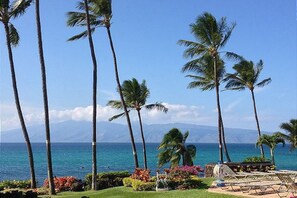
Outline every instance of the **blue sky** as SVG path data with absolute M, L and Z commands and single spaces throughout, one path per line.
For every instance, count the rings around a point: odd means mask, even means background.
M 247 59 L 258 63 L 261 58 L 264 62 L 264 69 L 260 79 L 271 77 L 273 82 L 262 89 L 256 90 L 256 96 L 260 125 L 263 131 L 277 131 L 281 123 L 297 117 L 297 86 L 296 43 L 297 33 L 296 0 L 264 0 L 260 1 L 254 0 L 247 1 L 229 0 L 225 1 L 207 0 L 190 0 L 186 1 L 178 0 L 131 0 L 127 1 L 113 0 L 113 7 L 112 32 L 118 60 L 121 81 L 135 77 L 140 81 L 145 79 L 151 92 L 148 103 L 162 102 L 169 107 L 169 112 L 165 114 L 155 111 L 143 113 L 145 123 L 165 123 L 180 122 L 216 126 L 216 115 L 215 95 L 214 91 L 203 92 L 197 89 L 190 90 L 186 88 L 189 81 L 181 71 L 182 66 L 189 60 L 183 57 L 184 47 L 176 44 L 179 39 L 195 40 L 190 32 L 189 25 L 194 22 L 197 17 L 206 11 L 211 13 L 217 18 L 226 17 L 229 23 L 233 22 L 237 24 L 229 41 L 224 49 L 238 53 Z M 76 1 L 49 0 L 41 2 L 41 9 L 44 47 L 47 70 L 49 102 L 51 113 L 51 123 L 67 120 L 91 120 L 92 88 L 92 66 L 87 39 L 70 43 L 65 40 L 84 29 L 66 27 L 66 12 L 75 10 Z M 43 124 L 40 68 L 37 53 L 37 45 L 34 6 L 31 6 L 25 15 L 13 21 L 21 37 L 20 45 L 13 50 L 21 103 L 25 114 L 27 125 Z M 105 106 L 109 99 L 118 99 L 115 80 L 111 53 L 105 28 L 97 29 L 94 35 L 95 48 L 99 66 L 98 77 L 98 121 L 104 121 L 117 112 Z M 246 90 L 241 92 L 228 91 L 220 93 L 223 112 L 223 117 L 226 127 L 256 129 L 250 92 Z M 0 31 L 0 104 L 1 131 L 20 127 L 15 108 L 10 76 L 7 51 L 4 38 L 3 25 Z M 226 71 L 231 73 L 234 62 L 226 61 Z M 132 114 L 132 120 L 136 122 L 136 116 Z M 124 123 L 124 119 L 116 121 Z

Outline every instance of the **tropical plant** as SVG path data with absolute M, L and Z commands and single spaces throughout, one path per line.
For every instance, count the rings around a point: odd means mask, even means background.
M 40 16 L 39 0 L 35 0 L 36 21 L 37 27 L 37 31 L 38 43 L 40 62 L 41 68 L 42 82 L 43 100 L 44 104 L 45 120 L 46 141 L 47 158 L 48 168 L 49 193 L 53 195 L 54 194 L 56 194 L 53 176 L 52 160 L 51 153 L 50 129 L 49 118 L 49 112 L 48 101 L 47 88 L 46 73 L 46 69 L 43 50 L 42 34 Z
M 142 121 L 141 114 L 141 109 L 144 108 L 148 110 L 150 110 L 154 109 L 162 111 L 166 113 L 168 110 L 165 106 L 160 103 L 148 104 L 146 104 L 146 101 L 149 96 L 150 92 L 146 85 L 146 82 L 143 80 L 141 84 L 134 78 L 131 79 L 133 80 L 125 80 L 122 85 L 122 90 L 125 101 L 129 112 L 132 110 L 136 110 L 137 112 L 140 128 L 143 147 L 144 167 L 146 170 L 147 168 L 146 147 L 144 134 Z M 123 107 L 121 101 L 115 100 L 110 100 L 107 105 L 117 109 L 123 109 Z M 109 119 L 111 121 L 125 115 L 124 111 L 123 113 L 118 114 Z
M 182 160 L 182 165 L 184 166 L 189 165 L 187 166 L 192 166 L 193 164 L 193 159 L 195 158 L 196 154 L 196 146 L 191 144 L 190 145 L 186 145 L 185 143 L 187 138 L 189 134 L 188 130 L 184 135 L 179 129 L 175 128 L 174 128 L 169 131 L 169 132 L 165 134 L 162 141 L 158 147 L 158 150 L 160 150 L 160 152 L 158 155 L 158 166 L 161 167 L 165 164 L 170 162 L 170 166 L 171 168 L 179 166 L 180 160 Z
M 282 133 L 283 138 L 287 140 L 289 143 L 290 141 L 291 147 L 290 149 L 291 151 L 297 148 L 297 119 L 292 119 L 287 123 L 282 123 L 280 126 L 281 129 L 285 130 L 288 134 L 289 135 L 283 134 Z
M 34 163 L 34 159 L 30 140 L 25 122 L 22 110 L 18 93 L 17 81 L 16 76 L 12 48 L 17 46 L 20 38 L 17 30 L 11 22 L 11 19 L 14 19 L 24 14 L 26 10 L 31 4 L 32 0 L 15 0 L 11 4 L 9 0 L 0 0 L 0 21 L 3 23 L 5 31 L 8 52 L 11 72 L 12 84 L 17 111 L 21 126 L 24 137 L 26 143 L 29 161 L 30 168 L 31 182 L 31 187 L 36 189 L 36 183 Z
M 204 56 L 208 56 L 212 57 L 213 61 L 213 77 L 215 85 L 216 95 L 216 100 L 218 112 L 218 125 L 219 159 L 221 161 L 223 161 L 222 138 L 223 140 L 225 137 L 222 131 L 222 116 L 221 112 L 219 91 L 218 70 L 218 63 L 220 59 L 219 54 L 224 52 L 227 57 L 237 58 L 241 58 L 241 57 L 231 52 L 226 52 L 220 51 L 226 44 L 230 37 L 235 26 L 235 22 L 229 26 L 227 24 L 225 16 L 218 22 L 215 17 L 209 13 L 206 12 L 197 18 L 196 22 L 190 25 L 192 33 L 197 41 L 179 40 L 178 43 L 187 47 L 183 55 L 187 58 L 192 58 L 192 60 L 186 64 L 190 67 L 194 66 L 202 60 Z
M 131 123 L 127 107 L 124 98 L 121 87 L 119 75 L 117 62 L 117 58 L 111 34 L 111 29 L 112 9 L 111 0 L 90 0 L 88 5 L 90 13 L 89 12 L 90 22 L 90 33 L 94 32 L 96 28 L 101 27 L 105 27 L 107 31 L 109 41 L 113 57 L 114 64 L 114 68 L 116 80 L 120 96 L 120 99 L 126 116 L 129 132 L 132 149 L 133 156 L 134 158 L 135 168 L 138 168 L 139 166 L 136 147 Z M 86 26 L 86 15 L 82 12 L 69 12 L 68 15 L 69 19 L 68 20 L 68 25 L 74 24 L 78 24 L 81 26 Z M 69 40 L 76 40 L 87 36 L 88 31 L 83 31 L 83 32 L 70 38 Z M 84 10 L 85 5 L 79 4 L 77 9 Z
M 96 141 L 96 136 L 97 124 L 96 126 L 97 118 L 97 63 L 95 51 L 93 42 L 92 33 L 92 26 L 93 16 L 90 15 L 89 10 L 90 9 L 89 4 L 90 1 L 86 0 L 83 1 L 85 2 L 78 2 L 78 4 L 77 8 L 80 10 L 84 10 L 84 12 L 68 12 L 68 18 L 67 25 L 70 26 L 86 26 L 87 30 L 83 33 L 88 37 L 90 50 L 91 52 L 91 56 L 93 64 L 93 109 L 92 124 L 93 128 L 92 133 L 92 190 L 96 190 L 96 178 L 97 172 Z M 76 20 L 78 15 L 81 17 L 83 17 L 82 20 Z M 69 39 L 71 41 L 76 39 Z
M 277 144 L 282 143 L 283 147 L 285 145 L 285 141 L 281 133 L 277 132 L 275 134 L 269 135 L 265 134 L 261 135 L 256 144 L 258 147 L 264 144 L 270 148 L 270 152 L 272 164 L 275 165 L 275 161 L 274 152 L 275 149 Z
M 255 118 L 258 132 L 258 138 L 260 138 L 261 134 L 259 121 L 258 118 L 256 104 L 254 92 L 255 87 L 263 87 L 271 82 L 271 78 L 267 78 L 258 83 L 259 77 L 261 72 L 263 68 L 263 62 L 261 59 L 256 65 L 251 61 L 241 60 L 239 63 L 234 65 L 233 68 L 236 72 L 233 74 L 226 74 L 225 82 L 226 81 L 228 81 L 225 87 L 226 89 L 231 90 L 239 90 L 239 91 L 243 90 L 247 87 L 251 92 L 252 98 Z M 262 157 L 265 158 L 265 155 L 264 151 L 263 146 L 260 145 L 260 149 Z
M 213 59 L 211 56 L 202 56 L 199 61 L 194 60 L 195 64 L 191 62 L 186 63 L 182 68 L 182 72 L 191 72 L 195 74 L 186 75 L 186 77 L 188 77 L 192 79 L 194 81 L 192 81 L 188 84 L 188 88 L 192 89 L 193 88 L 199 88 L 203 91 L 209 90 L 213 90 L 215 88 L 216 84 L 214 77 L 214 74 Z M 219 87 L 223 79 L 225 72 L 224 61 L 220 59 L 218 60 L 217 61 L 217 83 Z M 220 116 L 222 131 L 222 141 L 224 149 L 225 154 L 228 162 L 230 162 L 231 161 L 227 148 L 225 140 L 224 131 L 224 130 L 222 115 Z

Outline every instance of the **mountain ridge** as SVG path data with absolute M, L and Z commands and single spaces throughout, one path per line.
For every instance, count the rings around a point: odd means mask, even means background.
M 161 141 L 164 134 L 173 128 L 178 128 L 183 132 L 187 131 L 191 132 L 186 142 L 193 143 L 217 143 L 217 127 L 213 126 L 181 123 L 168 123 L 166 124 L 145 124 L 143 125 L 146 142 L 151 143 L 157 143 Z M 65 121 L 63 122 L 55 123 L 51 124 L 51 142 L 90 142 L 92 138 L 92 123 L 89 121 Z M 97 142 L 130 142 L 130 139 L 127 125 L 109 122 L 97 122 Z M 257 139 L 257 130 L 230 128 L 225 127 L 226 143 L 255 143 Z M 15 130 L 4 131 L 0 133 L 0 138 L 1 142 L 24 142 L 23 135 L 21 129 L 13 129 Z M 45 138 L 44 125 L 28 126 L 28 132 L 32 143 L 33 142 L 44 142 Z M 139 123 L 135 122 L 132 124 L 135 142 L 141 142 L 140 130 Z

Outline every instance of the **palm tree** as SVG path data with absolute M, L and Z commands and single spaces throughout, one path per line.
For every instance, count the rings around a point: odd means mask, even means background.
M 225 80 L 228 81 L 225 87 L 226 89 L 233 90 L 239 90 L 239 91 L 243 90 L 247 87 L 251 92 L 252 98 L 255 118 L 258 132 L 258 138 L 260 138 L 261 134 L 259 122 L 257 112 L 255 97 L 254 92 L 255 87 L 263 87 L 271 82 L 271 78 L 267 78 L 258 83 L 259 77 L 261 72 L 263 68 L 263 62 L 261 59 L 256 65 L 251 61 L 242 60 L 239 63 L 234 65 L 233 69 L 237 72 L 233 74 L 227 74 Z M 264 151 L 263 146 L 260 145 L 260 149 L 262 157 L 265 158 L 265 154 Z
M 214 71 L 212 66 L 213 64 L 213 60 L 211 56 L 204 56 L 198 61 L 190 62 L 185 64 L 182 69 L 182 72 L 192 72 L 196 74 L 192 75 L 186 75 L 186 77 L 190 77 L 193 81 L 189 83 L 188 88 L 192 89 L 193 88 L 199 88 L 203 91 L 209 90 L 213 90 L 215 87 L 214 75 Z M 220 59 L 217 63 L 217 74 L 218 78 L 217 79 L 217 83 L 219 86 L 221 82 L 225 73 L 224 61 Z M 227 148 L 224 135 L 222 135 L 222 139 L 224 151 L 225 154 L 228 162 L 230 162 L 231 161 Z M 222 117 L 221 115 L 220 120 L 221 120 L 222 134 L 224 134 L 224 130 Z
M 175 167 L 179 165 L 180 160 L 182 160 L 182 164 L 183 166 L 187 165 L 191 166 L 193 165 L 193 161 L 196 155 L 196 146 L 194 145 L 186 145 L 185 143 L 189 134 L 188 130 L 184 135 L 178 128 L 174 128 L 164 135 L 163 139 L 158 148 L 161 151 L 158 155 L 158 166 L 161 167 L 165 164 L 170 162 L 170 168 Z
M 162 111 L 166 113 L 168 110 L 165 106 L 160 103 L 158 103 L 150 104 L 146 105 L 146 101 L 149 96 L 150 92 L 146 85 L 146 81 L 145 83 L 144 79 L 140 85 L 136 78 L 132 78 L 132 80 L 128 80 L 124 81 L 122 85 L 122 89 L 125 101 L 129 112 L 131 111 L 129 110 L 136 110 L 137 112 L 140 128 L 143 147 L 144 167 L 146 169 L 147 169 L 147 165 L 146 148 L 145 139 L 143 129 L 141 114 L 141 109 L 144 108 L 148 110 L 156 109 Z M 123 109 L 123 107 L 121 101 L 115 100 L 110 100 L 107 105 L 117 109 Z M 111 121 L 125 115 L 124 111 L 123 113 L 116 115 L 109 119 Z
M 271 135 L 269 135 L 265 134 L 261 135 L 256 144 L 258 147 L 263 145 L 263 144 L 268 146 L 270 148 L 271 160 L 273 165 L 275 165 L 274 151 L 276 147 L 277 144 L 282 143 L 283 147 L 285 145 L 285 141 L 281 133 L 278 132 Z
M 36 188 L 36 183 L 34 163 L 34 159 L 31 145 L 29 136 L 27 130 L 22 110 L 18 93 L 17 82 L 15 71 L 13 54 L 12 50 L 12 46 L 17 46 L 19 42 L 19 35 L 14 25 L 10 22 L 11 18 L 16 18 L 24 14 L 26 10 L 31 4 L 32 0 L 16 0 L 11 5 L 9 0 L 2 0 L 0 3 L 0 20 L 4 26 L 6 37 L 7 46 L 9 58 L 11 74 L 13 90 L 17 111 L 21 126 L 24 137 L 26 143 L 29 161 L 30 168 L 31 182 L 31 188 Z
M 92 142 L 92 190 L 96 190 L 96 186 L 97 180 L 96 181 L 97 170 L 96 139 L 96 133 L 97 127 L 96 123 L 97 113 L 97 63 L 94 46 L 92 36 L 92 31 L 91 24 L 92 18 L 90 17 L 89 10 L 89 2 L 88 0 L 84 0 L 84 3 L 80 2 L 78 4 L 78 8 L 80 9 L 84 9 L 86 13 L 78 13 L 83 16 L 84 16 L 84 20 L 82 21 L 72 19 L 76 17 L 77 12 L 69 12 L 68 14 L 68 18 L 67 25 L 70 26 L 85 26 L 88 28 L 85 32 L 87 35 L 89 42 L 89 43 L 93 65 L 93 114 L 92 119 L 93 123 Z M 74 39 L 69 39 L 72 40 Z
M 195 58 L 186 64 L 192 64 L 194 65 L 202 60 L 204 56 L 211 56 L 213 60 L 213 64 L 214 78 L 216 94 L 216 100 L 218 112 L 218 122 L 219 156 L 219 160 L 223 162 L 222 141 L 222 137 L 224 137 L 222 130 L 222 125 L 219 89 L 218 73 L 217 72 L 219 56 L 220 53 L 226 53 L 227 57 L 240 58 L 239 56 L 231 52 L 226 52 L 220 51 L 226 44 L 230 37 L 235 26 L 235 22 L 229 26 L 227 24 L 225 16 L 219 21 L 215 20 L 217 19 L 209 13 L 205 12 L 205 13 L 198 17 L 195 23 L 190 25 L 191 31 L 194 35 L 195 39 L 197 39 L 197 42 L 193 41 L 183 40 L 179 40 L 178 43 L 187 47 L 184 53 L 185 58 Z
M 290 142 L 291 143 L 291 147 L 290 150 L 292 151 L 297 148 L 297 119 L 292 119 L 287 123 L 282 123 L 280 126 L 281 129 L 285 130 L 288 134 L 289 135 L 283 134 L 282 133 L 283 138 Z
M 52 161 L 51 152 L 50 130 L 49 118 L 49 114 L 48 99 L 47 92 L 46 73 L 46 69 L 43 50 L 42 34 L 40 16 L 39 0 L 35 0 L 36 21 L 37 27 L 37 32 L 38 42 L 40 61 L 41 69 L 42 81 L 43 97 L 44 103 L 45 119 L 46 139 L 47 162 L 48 164 L 48 173 L 49 189 L 49 193 L 52 195 L 56 194 L 55 189 L 53 177 Z
M 137 169 L 139 166 L 136 147 L 130 119 L 128 111 L 121 88 L 119 74 L 118 70 L 117 59 L 113 42 L 110 29 L 111 27 L 112 11 L 111 0 L 89 0 L 90 20 L 91 27 L 90 32 L 94 32 L 97 27 L 102 27 L 102 26 L 106 28 L 111 49 L 113 57 L 116 81 L 118 88 L 122 105 L 126 116 L 129 133 L 131 142 L 132 150 L 135 166 Z M 86 26 L 86 17 L 80 12 L 72 12 L 68 13 L 69 17 L 68 23 L 78 23 L 82 26 Z M 85 31 L 81 33 L 70 38 L 69 40 L 76 40 L 87 36 L 87 32 Z M 79 9 L 84 9 L 84 6 L 78 6 Z

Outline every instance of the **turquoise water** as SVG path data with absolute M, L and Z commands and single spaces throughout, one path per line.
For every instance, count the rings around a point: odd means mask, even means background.
M 85 175 L 91 172 L 91 143 L 52 143 L 53 170 L 55 176 L 75 176 L 84 180 Z M 0 180 L 23 179 L 30 179 L 26 146 L 24 143 L 0 143 Z M 131 150 L 131 144 L 127 143 L 99 143 L 97 149 L 98 171 L 101 172 L 127 170 L 133 173 L 134 167 L 134 163 Z M 47 167 L 45 148 L 45 144 L 41 143 L 32 143 L 35 163 L 36 175 L 39 184 L 41 185 L 47 176 Z M 197 155 L 195 161 L 195 165 L 199 165 L 203 166 L 208 163 L 213 162 L 217 162 L 218 158 L 218 148 L 217 144 L 197 143 Z M 290 169 L 297 170 L 297 151 L 289 152 L 289 148 L 278 146 L 275 151 L 277 169 Z M 232 161 L 237 162 L 241 161 L 247 157 L 252 156 L 259 155 L 259 150 L 252 144 L 229 144 L 228 147 Z M 147 153 L 148 165 L 153 175 L 157 168 L 157 164 L 158 144 L 154 143 L 147 143 Z M 141 168 L 143 166 L 142 145 L 137 143 L 137 149 L 140 166 Z M 269 156 L 269 151 L 266 149 L 266 155 Z

